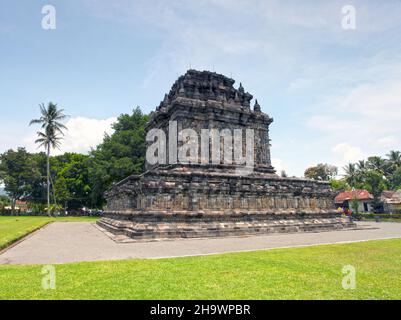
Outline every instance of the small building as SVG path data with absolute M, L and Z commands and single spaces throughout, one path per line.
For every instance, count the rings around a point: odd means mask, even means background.
M 26 201 L 20 200 L 16 200 L 16 208 L 18 208 L 19 212 L 24 212 L 24 213 L 28 211 L 28 203 Z
M 349 209 L 353 210 L 352 202 L 357 200 L 358 204 L 358 213 L 371 213 L 374 211 L 373 206 L 373 196 L 366 190 L 355 189 L 357 190 L 345 191 L 338 194 L 335 198 L 335 204 L 337 207 L 341 207 L 345 209 Z
M 25 201 L 20 200 L 16 200 L 15 206 L 14 210 L 20 213 L 26 213 L 28 210 L 28 203 Z M 10 205 L 3 207 L 4 210 L 10 211 L 12 210 L 12 206 Z
M 382 195 L 381 199 L 383 203 L 383 208 L 385 213 L 394 214 L 399 213 L 397 214 L 401 214 L 401 189 L 397 190 L 399 191 L 384 191 Z

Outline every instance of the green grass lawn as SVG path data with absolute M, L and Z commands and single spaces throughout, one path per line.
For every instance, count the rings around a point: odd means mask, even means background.
M 401 239 L 396 239 L 348 244 L 319 246 L 289 249 L 281 249 L 207 256 L 154 260 L 136 260 L 97 262 L 56 265 L 56 290 L 43 290 L 41 286 L 41 266 L 0 266 L 0 299 L 401 299 Z M 346 290 L 342 289 L 342 269 L 344 265 L 353 265 L 356 270 L 356 290 Z
M 96 221 L 96 218 L 88 217 L 62 217 L 58 218 L 42 217 L 9 216 L 8 216 L 0 216 L 0 250 L 5 248 L 14 242 L 33 231 L 37 230 L 38 228 L 42 227 L 50 222 L 57 221 Z

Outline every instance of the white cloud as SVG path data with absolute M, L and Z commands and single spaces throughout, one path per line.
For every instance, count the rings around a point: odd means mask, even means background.
M 343 142 L 338 144 L 332 148 L 332 151 L 337 155 L 341 157 L 342 161 L 346 163 L 351 162 L 356 162 L 359 160 L 363 159 L 363 153 L 361 149 L 357 147 L 352 146 L 347 143 Z
M 65 124 L 68 129 L 65 134 L 64 138 L 62 142 L 61 150 L 54 150 L 52 154 L 58 155 L 67 152 L 87 153 L 92 148 L 97 146 L 103 140 L 105 133 L 112 134 L 113 130 L 111 126 L 117 119 L 114 117 L 107 119 L 101 120 L 82 117 L 72 117 Z M 28 150 L 32 152 L 37 152 L 37 146 L 33 143 L 36 139 L 36 135 L 32 133 L 23 139 L 23 141 Z
M 378 145 L 385 148 L 392 149 L 396 149 L 400 147 L 400 140 L 396 137 L 392 135 L 388 136 L 386 136 L 378 139 L 377 142 Z
M 401 150 L 399 137 L 401 136 L 401 81 L 395 79 L 381 82 L 360 85 L 350 88 L 346 94 L 336 97 L 327 97 L 315 111 L 319 113 L 311 116 L 306 121 L 306 125 L 315 132 L 322 132 L 326 134 L 319 138 L 326 141 L 326 145 L 334 145 L 332 150 L 338 161 L 342 163 L 360 160 L 365 156 L 378 155 L 384 156 L 390 150 Z
M 276 158 L 272 158 L 272 165 L 275 169 L 278 175 L 280 175 L 281 171 L 285 170 L 288 175 L 288 171 L 285 169 L 287 168 L 283 162 L 282 159 Z

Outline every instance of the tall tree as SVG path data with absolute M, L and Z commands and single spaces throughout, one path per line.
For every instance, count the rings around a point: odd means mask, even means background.
M 387 179 L 391 181 L 394 180 L 394 175 L 397 175 L 398 177 L 399 172 L 400 167 L 401 169 L 401 152 L 399 151 L 393 151 L 395 150 L 391 151 L 387 155 L 388 172 L 389 174 Z
M 382 173 L 382 174 L 386 174 L 386 168 L 387 170 L 386 164 L 386 160 L 379 156 L 372 156 L 367 158 L 367 166 L 369 169 L 378 171 Z
M 392 175 L 389 180 L 389 184 L 391 189 L 396 190 L 400 189 L 401 187 L 401 167 L 400 165 L 392 174 Z
M 363 173 L 366 169 L 367 171 L 367 164 L 365 160 L 359 160 L 356 164 L 357 170 L 361 173 Z
M 401 167 L 401 152 L 399 151 L 395 151 L 393 150 L 388 153 L 390 154 L 387 154 L 388 161 L 396 167 Z
M 126 178 L 128 175 L 141 173 L 144 169 L 146 149 L 146 137 L 145 128 L 149 119 L 148 115 L 144 115 L 138 106 L 133 110 L 132 114 L 124 114 L 120 115 L 116 123 L 113 124 L 114 133 L 110 136 L 106 135 L 103 141 L 96 149 L 91 152 L 90 172 L 91 190 L 92 205 L 100 206 L 104 203 L 103 194 L 112 184 Z
M 344 174 L 346 182 L 353 188 L 355 187 L 358 179 L 358 173 L 355 164 L 351 163 L 350 163 L 343 167 L 345 174 Z
M 40 106 L 39 104 L 41 115 L 40 119 L 35 119 L 30 122 L 30 125 L 36 124 L 40 124 L 43 131 L 37 132 L 38 138 L 35 143 L 39 144 L 39 147 L 44 147 L 46 151 L 47 161 L 47 212 L 49 216 L 51 215 L 50 210 L 50 155 L 51 149 L 60 148 L 61 144 L 62 135 L 64 135 L 63 130 L 67 130 L 66 126 L 60 122 L 68 117 L 64 113 L 64 109 L 58 109 L 58 105 L 51 102 L 46 106 L 42 103 Z
M 381 172 L 377 170 L 368 170 L 365 174 L 364 176 L 365 188 L 366 189 L 372 194 L 374 198 L 373 201 L 373 206 L 375 211 L 376 211 L 380 208 L 380 204 L 381 200 L 380 200 L 382 192 L 386 189 L 386 184 L 385 179 L 382 172 Z

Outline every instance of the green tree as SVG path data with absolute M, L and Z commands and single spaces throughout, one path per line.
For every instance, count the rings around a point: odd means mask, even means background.
M 352 163 L 350 163 L 343 167 L 345 180 L 352 188 L 356 188 L 355 187 L 358 181 L 358 172 L 356 168 L 356 165 Z
M 388 155 L 387 153 L 388 160 L 393 166 L 397 168 L 401 167 L 401 153 L 400 151 L 396 151 L 392 150 L 394 151 L 390 151 Z
M 389 184 L 391 189 L 396 190 L 401 189 L 401 167 L 398 167 L 393 173 L 390 179 L 389 180 Z
M 40 124 L 43 131 L 37 132 L 38 138 L 35 143 L 39 144 L 39 147 L 44 147 L 46 151 L 47 161 L 47 204 L 48 206 L 47 211 L 49 216 L 51 216 L 50 203 L 50 155 L 51 149 L 59 148 L 61 144 L 62 135 L 64 134 L 63 131 L 68 129 L 60 122 L 68 117 L 64 113 L 64 109 L 58 109 L 57 105 L 50 102 L 47 107 L 43 104 L 40 105 L 41 118 L 30 121 L 30 125 L 36 124 Z
M 25 148 L 18 148 L 18 151 L 10 150 L 0 155 L 0 180 L 5 186 L 6 193 L 10 196 L 11 200 L 12 213 L 15 214 L 15 206 L 16 200 L 30 196 L 33 190 L 32 186 L 34 181 L 39 177 L 32 158 Z
M 330 180 L 330 182 L 331 187 L 335 190 L 350 190 L 351 188 L 347 182 L 346 183 L 345 179 L 334 179 Z
M 354 195 L 351 201 L 350 206 L 351 204 L 351 208 L 353 212 L 353 213 L 358 214 L 359 214 L 359 202 L 356 196 L 357 195 Z
M 69 190 L 67 181 L 63 176 L 59 176 L 56 180 L 54 184 L 54 197 L 58 200 L 56 201 L 63 204 L 65 209 L 69 208 L 68 207 L 68 202 L 71 198 L 71 194 Z
M 46 189 L 47 187 L 46 182 L 47 160 L 46 154 L 43 152 L 36 153 L 30 154 L 30 157 L 36 173 L 35 178 L 32 182 L 31 188 L 32 190 L 28 200 L 31 202 L 34 202 L 38 204 L 46 204 Z
M 60 156 L 54 157 L 50 160 L 53 168 L 51 174 L 55 182 L 55 196 L 60 203 L 62 203 L 65 208 L 76 209 L 86 206 L 91 206 L 90 198 L 91 190 L 92 190 L 90 180 L 89 173 L 90 161 L 89 156 L 75 153 L 66 153 Z
M 327 164 L 318 164 L 317 166 L 308 168 L 305 172 L 304 175 L 306 178 L 323 181 L 328 181 L 332 179 L 337 175 L 338 171 L 337 167 Z
M 374 170 L 378 172 L 381 172 L 383 175 L 388 176 L 389 172 L 389 167 L 388 162 L 384 159 L 378 156 L 372 156 L 367 158 L 367 168 L 371 170 Z
M 386 189 L 386 183 L 385 178 L 383 175 L 383 173 L 377 170 L 368 170 L 364 175 L 364 183 L 365 183 L 364 187 L 374 196 L 373 203 L 374 210 L 378 210 L 379 207 L 381 202 L 381 196 L 382 192 Z
M 387 154 L 388 172 L 387 178 L 389 182 L 389 187 L 393 189 L 396 189 L 401 186 L 400 178 L 401 168 L 401 152 L 399 151 L 393 151 L 395 150 L 391 151 Z
M 145 163 L 146 145 L 146 135 L 145 128 L 149 119 L 148 115 L 144 115 L 138 106 L 133 111 L 131 115 L 127 114 L 120 115 L 116 123 L 113 124 L 114 133 L 110 136 L 106 135 L 102 143 L 94 150 L 90 154 L 91 159 L 90 164 L 91 197 L 93 205 L 101 206 L 104 203 L 103 194 L 112 184 L 121 180 L 132 174 L 137 174 L 143 172 Z
M 0 195 L 0 211 L 4 209 L 3 208 L 9 205 L 10 205 L 11 202 L 9 197 L 5 195 Z
M 360 173 L 362 173 L 367 170 L 367 164 L 365 160 L 359 160 L 356 164 L 357 171 Z

